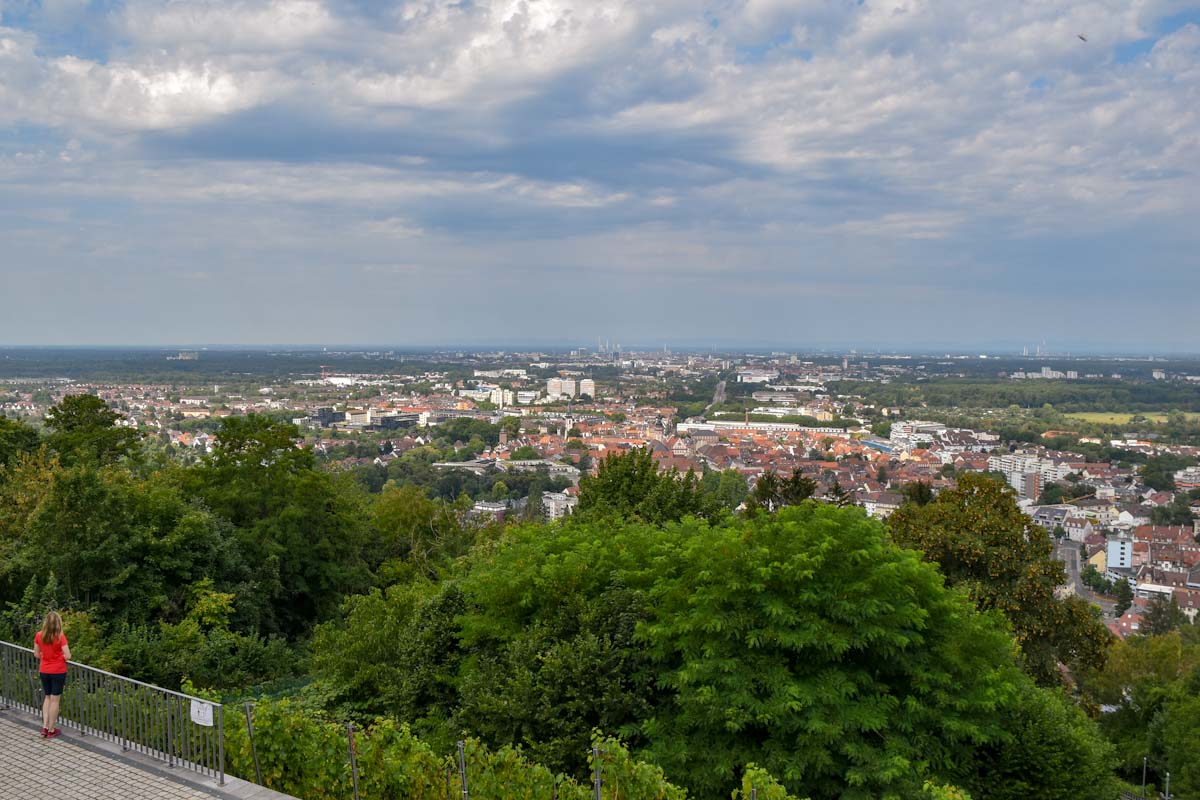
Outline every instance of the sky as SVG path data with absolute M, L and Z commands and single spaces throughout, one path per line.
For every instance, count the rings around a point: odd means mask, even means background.
M 1200 352 L 1200 3 L 1171 0 L 946 0 L 412 0 L 0 0 L 0 344 L 319 343 L 436 344 L 642 342 L 701 345 L 1019 347 L 1041 343 L 1058 350 Z

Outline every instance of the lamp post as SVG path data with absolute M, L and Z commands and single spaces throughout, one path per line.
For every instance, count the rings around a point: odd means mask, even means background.
M 1147 765 L 1148 757 L 1144 755 L 1143 760 L 1143 769 L 1142 792 L 1142 800 L 1146 800 L 1146 787 L 1147 769 Z

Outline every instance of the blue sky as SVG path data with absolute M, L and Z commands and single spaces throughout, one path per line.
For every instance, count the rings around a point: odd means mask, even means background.
M 496 0 L 373 2 L 366 0 L 0 0 L 0 344 L 371 342 L 394 344 L 634 341 L 801 346 L 1013 346 L 1045 340 L 1062 348 L 1200 352 L 1200 6 L 1167 0 L 1012 3 L 856 0 Z

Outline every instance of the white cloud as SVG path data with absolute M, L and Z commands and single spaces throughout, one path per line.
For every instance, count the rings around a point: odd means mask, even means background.
M 267 52 L 299 48 L 335 34 L 341 25 L 320 0 L 236 0 L 229 2 L 214 0 L 172 0 L 166 3 L 136 0 L 126 5 L 121 15 L 122 31 L 142 46 L 165 47 L 212 52 L 244 51 Z
M 471 3 L 419 0 L 374 6 L 329 0 L 132 0 L 102 19 L 106 6 L 89 7 L 89 36 L 74 49 L 38 26 L 0 29 L 0 124 L 15 132 L 0 140 L 0 190 L 27 198 L 41 216 L 19 223 L 37 228 L 64 208 L 119 201 L 177 227 L 171 241 L 198 262 L 216 252 L 212 238 L 191 228 L 191 218 L 221 218 L 233 231 L 219 257 L 247 265 L 273 242 L 294 263 L 342 260 L 432 275 L 452 263 L 467 271 L 496 258 L 513 270 L 608 269 L 617 277 L 638 271 L 668 280 L 736 281 L 749 272 L 808 278 L 849 261 L 870 261 L 874 282 L 889 270 L 911 272 L 933 248 L 986 249 L 990 243 L 1155 226 L 1194 244 L 1195 187 L 1200 177 L 1200 28 L 1189 25 L 1150 41 L 1162 19 L 1191 5 L 1184 0 L 1048 0 L 1037 4 L 973 1 L 951 6 L 926 0 L 714 0 L 703 8 L 690 0 L 481 0 Z M 88 245 L 105 254 L 138 250 L 112 233 L 90 229 L 59 241 L 57 253 Z M 40 238 L 10 220 L 5 231 L 32 249 Z M 1123 64 L 1117 48 L 1142 41 L 1145 54 Z M 978 275 L 995 265 L 977 252 Z

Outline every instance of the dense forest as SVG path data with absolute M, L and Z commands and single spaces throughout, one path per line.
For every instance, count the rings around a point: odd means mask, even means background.
M 188 467 L 155 453 L 95 397 L 74 396 L 54 409 L 43 431 L 0 420 L 0 637 L 26 643 L 45 609 L 62 608 L 76 659 L 161 685 L 193 689 L 229 701 L 262 697 L 262 730 L 287 727 L 307 744 L 264 754 L 280 789 L 333 798 L 323 727 L 335 721 L 361 723 L 379 761 L 432 770 L 464 735 L 481 761 L 528 775 L 585 781 L 596 736 L 647 790 L 624 796 L 716 798 L 771 785 L 795 798 L 1115 798 L 1123 781 L 1139 781 L 1143 755 L 1155 784 L 1170 770 L 1175 797 L 1199 799 L 1200 637 L 1178 614 L 1164 613 L 1148 635 L 1113 644 L 1092 606 L 1053 594 L 1063 575 L 1045 534 L 1018 511 L 1010 491 L 985 476 L 969 476 L 936 497 L 916 493 L 888 527 L 838 503 L 817 501 L 802 476 L 767 478 L 750 497 L 736 475 L 659 473 L 646 452 L 613 457 L 582 483 L 579 512 L 561 523 L 478 524 L 417 472 L 389 474 L 374 493 L 351 473 L 326 470 L 288 424 L 256 416 L 223 419 L 214 451 Z M 431 432 L 435 448 L 498 434 L 498 430 Z M 419 796 L 394 787 L 371 796 Z
M 931 379 L 902 380 L 884 384 L 872 381 L 840 381 L 829 384 L 828 389 L 836 394 L 860 395 L 879 405 L 910 408 L 921 407 L 952 409 L 1003 409 L 1011 406 L 1034 409 L 1049 405 L 1062 412 L 1142 412 L 1172 409 L 1200 413 L 1200 386 L 1188 383 L 1153 381 L 1129 381 L 1106 379 L 1072 380 L 1032 380 L 1016 381 L 991 377 L 969 378 L 938 377 Z

